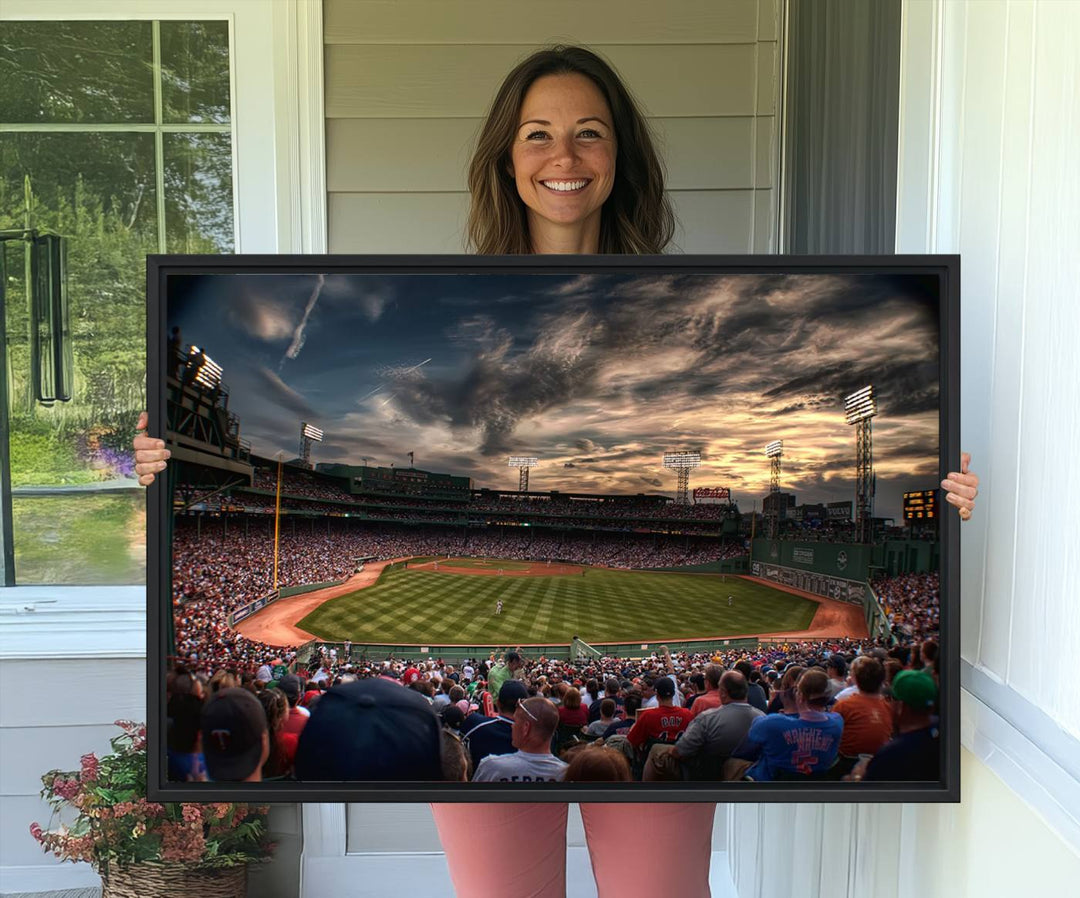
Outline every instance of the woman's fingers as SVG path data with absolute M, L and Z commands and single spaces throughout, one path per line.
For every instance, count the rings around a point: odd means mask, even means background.
M 978 494 L 979 479 L 977 475 L 970 472 L 971 454 L 966 452 L 961 455 L 960 472 L 950 472 L 941 483 L 941 487 L 946 491 L 945 500 L 957 507 L 962 521 L 970 519 L 974 505 L 974 501 Z
M 133 440 L 134 458 L 135 462 L 134 469 L 140 485 L 147 486 L 154 482 L 155 476 L 166 468 L 166 462 L 171 456 L 171 452 L 167 448 L 163 440 L 148 436 L 145 432 L 148 425 L 148 414 L 144 411 L 139 414 L 136 426 L 136 435 Z
M 976 475 L 968 475 L 951 472 L 941 484 L 942 488 L 946 490 L 948 496 L 957 495 L 963 498 L 972 500 L 977 496 L 979 479 Z

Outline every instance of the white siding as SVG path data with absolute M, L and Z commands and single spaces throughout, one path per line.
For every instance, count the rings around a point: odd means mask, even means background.
M 465 3 L 460 0 L 327 0 L 324 7 L 328 215 L 329 250 L 338 253 L 463 252 L 466 203 L 465 172 L 478 128 L 497 85 L 514 64 L 538 46 L 562 41 L 592 46 L 612 61 L 645 107 L 658 138 L 679 223 L 674 252 L 770 252 L 776 250 L 776 169 L 779 95 L 779 0 L 746 0 L 722 3 L 688 0 L 659 5 L 649 0 L 546 3 L 543 7 L 543 21 L 574 23 L 571 31 L 537 34 L 537 7 L 522 0 Z
M 1080 614 L 1073 589 L 1080 569 L 1080 480 L 1068 457 L 1080 433 L 1080 370 L 1073 340 L 1080 327 L 1078 236 L 1080 232 L 1080 5 L 1069 0 L 904 0 L 903 17 L 897 251 L 962 254 L 961 441 L 983 481 L 976 515 L 962 529 L 962 802 L 952 805 L 833 807 L 831 825 L 818 807 L 732 806 L 729 845 L 734 879 L 742 898 L 873 896 L 887 897 L 1012 895 L 1021 890 L 1072 894 L 1080 871 L 1080 702 L 1071 668 L 1072 648 L 1080 637 Z M 790 864 L 771 851 L 777 831 L 791 832 L 801 830 L 792 843 L 802 846 Z

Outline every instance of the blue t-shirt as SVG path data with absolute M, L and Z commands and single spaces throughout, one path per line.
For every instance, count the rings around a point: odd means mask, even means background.
M 757 718 L 752 724 L 743 744 L 738 751 L 739 755 L 757 757 L 757 762 L 745 773 L 755 781 L 772 781 L 780 771 L 807 775 L 827 770 L 836 761 L 844 719 L 837 713 L 823 712 L 820 720 L 809 720 L 796 716 L 777 714 Z

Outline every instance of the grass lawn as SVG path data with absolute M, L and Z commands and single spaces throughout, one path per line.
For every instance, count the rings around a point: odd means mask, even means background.
M 21 584 L 49 583 L 79 585 L 144 583 L 146 575 L 145 490 L 132 490 L 128 493 L 91 495 L 13 498 L 13 528 L 17 582 Z
M 808 628 L 818 604 L 735 576 L 677 574 L 587 569 L 585 576 L 493 577 L 410 570 L 387 571 L 375 585 L 328 601 L 297 623 L 302 628 L 324 639 L 338 641 L 348 638 L 355 643 L 450 644 L 482 643 L 508 645 L 569 641 L 575 634 L 587 642 L 649 642 Z M 501 616 L 494 613 L 497 600 L 505 602 Z M 514 562 L 497 562 L 506 570 Z M 734 596 L 733 606 L 728 608 L 727 596 Z

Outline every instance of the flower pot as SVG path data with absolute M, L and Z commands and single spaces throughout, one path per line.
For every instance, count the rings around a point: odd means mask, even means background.
M 243 865 L 211 870 L 201 870 L 177 863 L 139 863 L 123 868 L 114 865 L 106 872 L 102 872 L 102 898 L 193 898 L 245 898 L 247 878 L 247 867 Z

